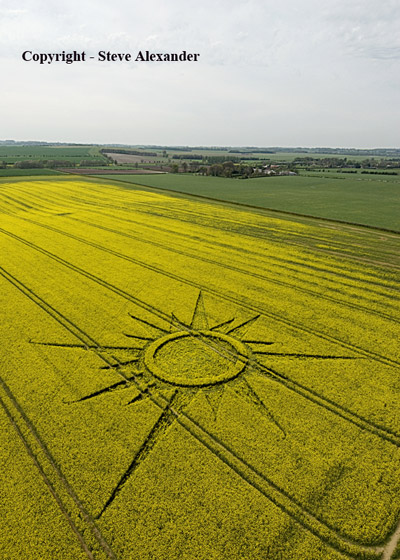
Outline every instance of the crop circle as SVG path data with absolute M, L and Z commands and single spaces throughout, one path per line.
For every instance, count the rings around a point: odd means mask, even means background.
M 248 355 L 248 349 L 243 343 L 225 334 L 211 331 L 189 332 L 185 331 L 171 334 L 156 340 L 147 347 L 144 356 L 144 362 L 146 367 L 154 376 L 163 381 L 174 385 L 190 387 L 213 385 L 231 380 L 240 374 L 246 366 Z

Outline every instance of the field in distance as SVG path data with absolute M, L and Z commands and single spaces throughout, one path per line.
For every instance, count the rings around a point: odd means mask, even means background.
M 1 341 L 0 413 L 2 513 L 0 520 L 0 556 L 5 559 L 54 560 L 246 559 L 297 560 L 398 560 L 400 531 L 399 304 L 399 234 L 335 223 L 296 218 L 134 187 L 128 189 L 112 181 L 50 178 L 0 181 L 0 269 Z
M 99 153 L 99 148 L 95 146 L 65 145 L 0 145 L 0 161 L 5 160 L 9 163 L 13 163 L 22 160 L 64 160 L 67 162 L 77 163 L 83 159 L 92 159 L 100 163 L 103 159 Z
M 118 177 L 121 181 L 126 182 L 129 189 L 129 183 L 138 184 L 244 204 L 336 220 L 340 220 L 400 231 L 400 175 L 382 176 L 325 172 L 298 176 L 266 177 L 242 180 L 184 174 L 145 175 L 141 177 L 137 175 Z

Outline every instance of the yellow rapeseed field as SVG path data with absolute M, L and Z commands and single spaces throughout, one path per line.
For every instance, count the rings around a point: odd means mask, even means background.
M 0 557 L 5 560 L 78 560 L 82 559 L 145 560 L 295 560 L 394 559 L 400 557 L 400 420 L 399 235 L 372 229 L 268 213 L 164 194 L 142 187 L 127 189 L 102 181 L 66 179 L 24 180 L 0 183 L 0 364 L 1 486 Z

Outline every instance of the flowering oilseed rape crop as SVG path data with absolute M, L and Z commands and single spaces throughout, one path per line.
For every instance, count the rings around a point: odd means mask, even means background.
M 0 245 L 1 353 L 0 410 L 4 515 L 1 520 L 0 549 L 4 558 L 116 559 L 293 559 L 396 558 L 400 510 L 399 327 L 399 235 L 365 228 L 269 214 L 138 189 L 128 190 L 104 182 L 42 179 L 0 183 Z

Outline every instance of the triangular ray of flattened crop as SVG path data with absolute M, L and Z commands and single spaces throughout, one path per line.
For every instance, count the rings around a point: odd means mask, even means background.
M 101 366 L 100 370 L 101 369 L 117 369 L 124 366 L 129 365 L 133 363 L 137 363 L 139 360 L 139 358 L 134 358 L 132 359 L 127 361 L 121 362 L 119 361 L 118 363 L 110 365 Z
M 123 333 L 125 337 L 132 338 L 139 340 L 148 341 L 153 341 L 154 339 L 154 337 L 149 337 L 136 335 L 128 333 Z
M 211 331 L 215 330 L 219 330 L 224 328 L 231 324 L 234 320 L 235 319 L 233 316 L 233 318 L 226 320 L 210 328 Z
M 222 397 L 223 397 L 224 389 L 223 387 L 214 387 L 208 390 L 204 388 L 204 394 L 207 401 L 210 407 L 214 417 L 214 420 L 216 420 Z
M 187 395 L 175 390 L 170 399 L 164 408 L 145 439 L 133 458 L 131 462 L 120 478 L 104 505 L 102 509 L 96 517 L 97 519 L 101 517 L 109 506 L 111 505 L 118 494 L 134 472 L 147 457 L 154 447 L 164 436 L 169 427 L 173 424 L 177 417 L 177 412 L 180 412 L 190 401 L 194 395 Z
M 143 348 L 123 345 L 100 345 L 102 344 L 92 345 L 79 343 L 75 344 L 71 343 L 46 342 L 29 340 L 31 344 L 46 346 L 64 348 L 74 348 L 86 350 L 136 350 L 140 351 Z
M 268 341 L 250 340 L 242 339 L 242 342 L 246 344 L 251 344 L 255 345 L 266 346 L 270 345 L 277 344 L 276 342 Z
M 365 359 L 360 357 L 344 356 L 321 355 L 315 354 L 293 353 L 282 353 L 278 352 L 260 351 L 257 350 L 253 352 L 256 354 L 277 357 L 289 357 L 304 358 L 327 359 L 349 359 L 353 360 L 358 359 Z
M 160 332 L 167 334 L 169 331 L 155 324 L 129 313 L 129 316 L 134 320 L 139 322 Z
M 233 386 L 234 391 L 239 395 L 244 398 L 249 403 L 256 406 L 260 412 L 270 420 L 279 430 L 284 437 L 286 437 L 286 432 L 284 429 L 269 410 L 263 401 L 255 390 L 250 384 L 246 377 L 244 377 Z
M 140 393 L 139 393 L 134 397 L 126 403 L 126 405 L 135 404 L 139 402 L 150 398 L 148 391 L 145 390 Z
M 67 404 L 71 404 L 81 402 L 101 395 L 105 393 L 108 393 L 120 388 L 125 388 L 128 384 L 128 380 L 122 380 L 104 388 L 94 392 L 79 399 L 75 401 L 71 401 Z
M 244 336 L 252 324 L 253 324 L 259 319 L 260 315 L 257 315 L 253 317 L 228 330 L 227 330 L 226 334 L 233 334 L 238 337 L 240 338 Z
M 201 290 L 198 295 L 190 325 L 191 328 L 198 331 L 203 330 L 208 330 L 209 328 L 208 321 L 203 298 Z
M 191 327 L 183 321 L 177 317 L 173 312 L 171 315 L 170 328 L 170 332 L 178 330 L 185 330 L 189 331 Z

